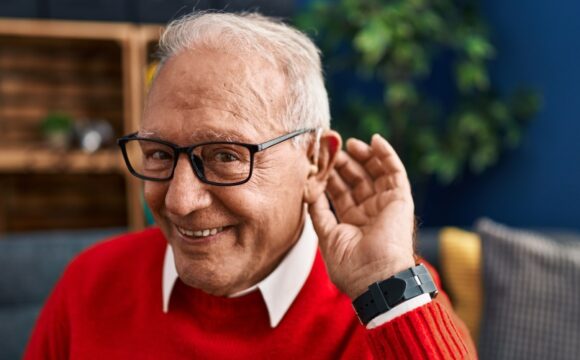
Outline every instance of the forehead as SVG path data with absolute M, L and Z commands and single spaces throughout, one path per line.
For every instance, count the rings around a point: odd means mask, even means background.
M 280 132 L 283 127 L 281 123 L 281 116 L 285 102 L 285 78 L 282 71 L 259 57 L 241 57 L 229 52 L 206 49 L 193 49 L 180 54 L 168 60 L 158 74 L 147 100 L 141 130 L 153 132 L 219 133 L 227 135 L 229 133 L 252 133 L 257 136 Z

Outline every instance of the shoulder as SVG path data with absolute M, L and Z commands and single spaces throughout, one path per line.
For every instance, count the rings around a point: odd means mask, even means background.
M 125 234 L 107 239 L 92 246 L 81 253 L 68 265 L 43 311 L 48 319 L 57 319 L 68 326 L 86 330 L 96 324 L 106 327 L 117 326 L 116 321 L 133 313 L 136 304 L 161 310 L 161 287 L 162 269 L 167 243 L 158 227 L 138 232 Z

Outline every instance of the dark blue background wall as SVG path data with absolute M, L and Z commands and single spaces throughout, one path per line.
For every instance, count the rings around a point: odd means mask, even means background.
M 491 72 L 494 83 L 506 93 L 521 84 L 529 84 L 542 92 L 544 105 L 524 136 L 521 147 L 503 155 L 498 165 L 481 176 L 465 178 L 463 182 L 444 188 L 432 188 L 427 199 L 428 203 L 422 215 L 425 225 L 471 225 L 477 217 L 484 215 L 512 225 L 521 226 L 580 228 L 580 6 L 580 1 L 572 0 L 514 2 L 501 0 L 481 0 L 483 12 L 490 25 L 499 57 L 491 65 Z
M 520 147 L 503 154 L 498 164 L 480 176 L 467 175 L 460 181 L 447 187 L 432 184 L 424 198 L 418 200 L 418 214 L 424 226 L 456 225 L 461 226 L 471 226 L 478 217 L 487 216 L 510 225 L 526 227 L 563 227 L 580 229 L 580 4 L 579 0 L 557 0 L 548 2 L 543 0 L 514 1 L 496 0 L 480 0 L 482 12 L 490 27 L 493 42 L 497 50 L 498 57 L 490 66 L 492 81 L 502 93 L 509 94 L 520 85 L 533 87 L 543 95 L 543 106 L 525 133 Z M 311 2 L 310 0 L 298 0 L 299 8 Z M 446 91 L 445 86 L 441 86 L 441 91 Z

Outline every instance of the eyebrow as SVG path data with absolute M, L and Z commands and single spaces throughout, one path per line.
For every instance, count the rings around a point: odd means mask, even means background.
M 244 143 L 256 143 L 256 141 L 248 139 L 247 137 L 238 132 L 234 130 L 227 133 L 217 131 L 209 129 L 211 130 L 205 130 L 201 132 L 195 132 L 190 135 L 190 143 L 199 143 L 209 141 L 239 142 Z M 140 129 L 137 134 L 139 137 L 150 138 L 154 138 L 169 141 L 169 139 L 167 139 L 156 131 L 152 130 Z

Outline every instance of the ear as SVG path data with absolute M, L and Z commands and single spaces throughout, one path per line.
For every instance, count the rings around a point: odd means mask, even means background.
M 313 142 L 308 150 L 308 156 L 311 162 L 310 169 L 305 185 L 304 194 L 304 202 L 311 204 L 315 202 L 325 191 L 328 178 L 334 166 L 337 155 L 341 149 L 342 143 L 341 137 L 336 131 L 328 130 L 321 134 L 319 144 Z

